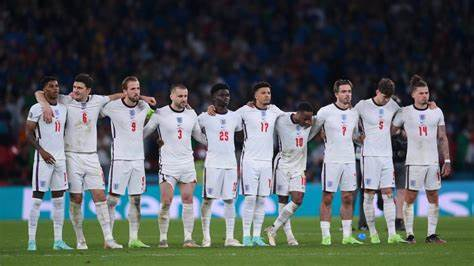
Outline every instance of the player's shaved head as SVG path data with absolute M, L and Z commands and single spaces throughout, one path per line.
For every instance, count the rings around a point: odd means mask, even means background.
M 188 89 L 185 85 L 181 84 L 174 84 L 171 86 L 170 93 L 172 94 L 176 92 L 176 90 L 180 89 L 183 90 L 188 90 Z
M 175 84 L 171 86 L 170 94 L 170 98 L 172 102 L 172 107 L 177 110 L 181 110 L 185 108 L 188 104 L 188 90 L 186 86 L 182 84 Z

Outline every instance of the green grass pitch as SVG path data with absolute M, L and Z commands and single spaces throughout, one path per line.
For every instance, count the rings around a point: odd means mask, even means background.
M 426 232 L 426 218 L 416 218 L 415 230 L 418 243 L 413 245 L 400 244 L 396 245 L 386 245 L 385 220 L 378 217 L 377 226 L 383 244 L 373 245 L 367 242 L 361 246 L 349 246 L 340 244 L 342 235 L 339 219 L 333 219 L 331 230 L 333 245 L 329 247 L 320 246 L 321 236 L 318 220 L 310 218 L 298 218 L 292 220 L 293 230 L 300 244 L 300 247 L 287 247 L 283 232 L 279 232 L 278 247 L 242 248 L 224 248 L 225 225 L 223 219 L 213 219 L 211 225 L 213 247 L 209 248 L 183 249 L 181 246 L 183 237 L 181 220 L 171 221 L 169 235 L 170 249 L 158 249 L 158 228 L 157 221 L 152 219 L 142 219 L 139 236 L 141 240 L 153 246 L 148 249 L 133 250 L 126 248 L 122 250 L 102 250 L 103 242 L 99 224 L 94 220 L 87 220 L 84 225 L 89 251 L 52 251 L 52 222 L 42 219 L 39 225 L 37 238 L 38 252 L 27 252 L 27 222 L 9 221 L 0 222 L 0 265 L 82 265 L 86 264 L 105 265 L 211 265 L 272 265 L 391 265 L 474 265 L 474 218 L 442 218 L 439 223 L 438 232 L 448 243 L 444 245 L 424 244 Z M 114 230 L 115 237 L 119 243 L 126 244 L 128 240 L 128 223 L 124 221 L 117 221 Z M 70 222 L 66 220 L 64 230 L 64 240 L 75 248 L 75 236 Z M 194 235 L 195 240 L 200 244 L 202 237 L 200 221 L 196 219 Z M 241 222 L 239 219 L 236 223 L 236 238 L 241 239 Z M 264 226 L 270 225 L 273 219 L 267 218 Z

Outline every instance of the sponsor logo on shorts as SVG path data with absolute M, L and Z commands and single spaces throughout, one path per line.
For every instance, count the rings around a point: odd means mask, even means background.
M 40 181 L 40 187 L 43 188 L 46 186 L 46 181 Z
M 366 183 L 365 181 L 366 185 L 370 185 L 371 181 L 371 179 L 365 179 Z
M 327 185 L 328 187 L 332 187 L 333 186 L 333 182 L 331 181 L 327 181 Z
M 249 190 L 249 185 L 247 184 L 245 185 L 244 186 L 245 190 Z
M 416 186 L 416 180 L 410 180 L 410 186 Z
M 213 188 L 207 188 L 207 192 L 208 194 L 212 194 L 213 190 Z
M 117 183 L 113 184 L 113 186 L 114 190 L 118 190 L 119 186 L 119 185 L 120 184 Z

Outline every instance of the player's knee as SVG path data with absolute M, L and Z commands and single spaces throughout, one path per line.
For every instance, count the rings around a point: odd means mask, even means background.
M 113 195 L 109 195 L 109 197 L 107 199 L 107 205 L 110 207 L 114 207 L 118 204 L 119 198 Z
M 332 203 L 333 198 L 332 194 L 328 194 L 330 193 L 326 194 L 323 197 L 322 204 L 326 206 L 330 206 Z
M 301 196 L 295 196 L 297 197 L 293 197 L 292 200 L 296 205 L 301 205 L 303 200 L 303 197 Z
M 129 197 L 130 204 L 132 204 L 136 206 L 140 206 L 141 199 L 140 195 L 134 195 Z
M 63 197 L 65 191 L 63 190 L 61 191 L 52 191 L 52 198 L 58 198 Z
M 438 204 L 438 191 L 428 191 L 427 189 L 426 193 L 428 202 L 434 204 Z
M 348 204 L 352 204 L 353 197 L 352 193 L 344 193 L 342 197 L 342 200 L 343 204 L 348 205 Z
M 182 202 L 186 204 L 192 204 L 193 202 L 193 195 L 182 195 Z
M 72 193 L 68 194 L 70 195 L 70 201 L 77 204 L 82 204 L 83 197 L 82 199 L 82 194 Z
M 33 191 L 32 197 L 35 198 L 39 199 L 43 199 L 44 195 L 44 192 L 38 191 Z
M 284 204 L 288 203 L 289 199 L 289 196 L 278 196 L 278 199 L 279 203 L 283 203 Z
M 94 202 L 101 202 L 106 201 L 106 197 L 104 191 L 102 190 L 91 190 L 92 198 Z

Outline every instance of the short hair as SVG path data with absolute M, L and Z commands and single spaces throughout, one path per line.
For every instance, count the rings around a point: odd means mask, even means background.
M 254 95 L 260 88 L 267 87 L 271 89 L 271 87 L 270 83 L 269 83 L 265 81 L 260 81 L 253 84 L 252 88 Z
M 300 102 L 297 106 L 296 110 L 300 112 L 309 112 L 314 113 L 314 109 L 312 105 L 308 102 Z
M 218 83 L 216 84 L 211 87 L 211 96 L 213 96 L 217 91 L 222 90 L 229 90 L 230 92 L 230 89 L 228 85 L 224 83 Z
M 135 81 L 139 82 L 138 81 L 138 78 L 135 76 L 128 76 L 124 78 L 121 84 L 121 86 L 122 90 L 126 90 L 128 85 L 128 82 Z
M 378 83 L 377 88 L 381 93 L 388 97 L 390 97 L 394 94 L 395 88 L 395 84 L 391 79 L 387 78 L 382 78 Z
M 93 86 L 94 81 L 92 77 L 88 74 L 84 73 L 81 73 L 77 75 L 76 76 L 74 79 L 74 82 L 81 82 L 85 84 L 86 88 L 92 88 Z
M 339 79 L 337 80 L 336 80 L 333 86 L 333 89 L 334 93 L 338 93 L 339 91 L 339 87 L 342 85 L 349 85 L 351 88 L 352 90 L 353 86 L 352 82 L 348 79 Z
M 184 84 L 178 83 L 177 84 L 173 84 L 171 87 L 170 92 L 173 93 L 176 89 L 180 88 L 178 89 L 186 89 L 186 90 L 188 89 Z
M 47 82 L 54 81 L 58 81 L 58 78 L 54 76 L 44 76 L 40 79 L 39 84 L 39 89 L 41 90 L 45 88 L 45 86 L 49 83 Z
M 416 74 L 412 76 L 410 80 L 410 89 L 412 93 L 416 88 L 421 87 L 426 87 L 428 86 L 426 81 L 420 76 Z

